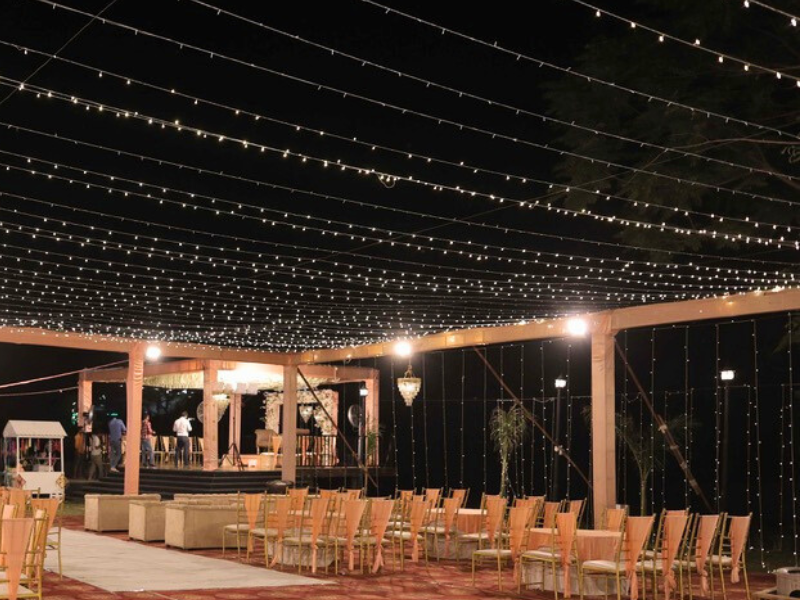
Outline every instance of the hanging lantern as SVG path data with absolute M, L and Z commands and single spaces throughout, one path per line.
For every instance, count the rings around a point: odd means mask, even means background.
M 309 404 L 301 404 L 298 408 L 300 415 L 304 422 L 304 423 L 308 423 L 314 411 L 313 405 Z
M 413 371 L 411 364 L 409 364 L 408 368 L 402 378 L 398 378 L 397 385 L 401 395 L 404 400 L 406 405 L 410 407 L 421 389 L 421 378 L 415 377 Z

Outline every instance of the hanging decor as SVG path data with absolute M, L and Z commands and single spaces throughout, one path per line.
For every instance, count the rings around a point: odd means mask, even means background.
M 310 404 L 302 404 L 298 406 L 298 410 L 302 419 L 304 423 L 308 423 L 313 413 L 314 407 Z
M 398 388 L 407 406 L 411 407 L 415 398 L 420 392 L 422 380 L 414 375 L 412 365 L 409 363 L 407 370 L 402 378 L 398 378 L 397 383 Z

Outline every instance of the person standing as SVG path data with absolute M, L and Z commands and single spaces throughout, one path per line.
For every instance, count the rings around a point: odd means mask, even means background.
M 173 429 L 177 438 L 177 442 L 175 456 L 175 463 L 176 469 L 179 465 L 179 455 L 182 459 L 184 468 L 188 468 L 189 464 L 189 435 L 192 430 L 191 424 L 188 418 L 188 412 L 184 411 L 178 419 L 174 422 Z
M 122 451 L 122 436 L 127 433 L 126 426 L 117 413 L 112 413 L 108 426 L 109 430 L 109 443 L 110 465 L 110 472 L 119 473 L 117 467 L 121 461 Z
M 152 427 L 149 413 L 145 413 L 142 423 L 142 427 L 141 432 L 142 436 L 141 445 L 141 453 L 145 468 L 155 468 L 154 452 L 152 444 L 152 437 L 155 435 Z
M 90 439 L 90 465 L 87 477 L 90 480 L 102 478 L 104 476 L 103 451 L 100 436 L 94 432 Z

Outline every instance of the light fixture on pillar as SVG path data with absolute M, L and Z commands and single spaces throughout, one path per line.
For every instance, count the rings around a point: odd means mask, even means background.
M 367 387 L 366 386 L 362 386 L 361 388 L 360 386 L 359 393 L 360 397 L 364 398 L 368 396 L 369 395 L 369 391 Z
M 561 377 L 557 377 L 555 380 L 555 388 L 558 390 L 565 388 L 567 384 L 567 380 L 565 378 Z
M 158 345 L 154 344 L 150 344 L 146 349 L 145 354 L 146 359 L 150 361 L 155 361 L 159 359 L 162 353 L 161 349 Z
M 720 380 L 727 382 L 731 381 L 735 379 L 735 371 L 731 369 L 728 369 L 720 371 Z
M 397 379 L 397 385 L 400 393 L 408 407 L 412 406 L 413 401 L 418 394 L 421 388 L 421 378 L 415 377 L 411 364 L 409 363 L 408 367 L 403 377 Z
M 311 417 L 314 412 L 314 407 L 310 404 L 301 404 L 298 408 L 301 418 L 303 419 L 304 423 L 308 423 Z
M 218 392 L 211 395 L 214 400 L 216 405 L 218 417 L 222 415 L 227 409 L 230 403 L 230 399 L 228 394 L 223 392 Z
M 570 318 L 566 324 L 566 328 L 567 332 L 570 336 L 579 337 L 586 335 L 588 331 L 588 326 L 587 322 L 583 319 L 579 318 Z

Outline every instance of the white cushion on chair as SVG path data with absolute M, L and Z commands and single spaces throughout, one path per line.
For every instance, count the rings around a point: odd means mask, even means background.
M 236 532 L 238 531 L 245 532 L 249 530 L 249 524 L 231 524 L 224 527 L 225 531 L 231 531 Z
M 731 566 L 732 560 L 730 556 L 726 556 L 712 555 L 710 558 L 710 562 L 715 565 Z
M 582 568 L 588 568 L 594 570 L 599 570 L 615 572 L 618 570 L 622 571 L 626 570 L 624 564 L 616 563 L 615 561 L 605 560 L 590 560 L 582 563 Z
M 464 540 L 473 541 L 488 539 L 488 535 L 484 532 L 477 532 L 475 533 L 467 533 L 460 535 L 460 539 Z
M 522 558 L 533 559 L 538 559 L 553 560 L 560 559 L 560 554 L 551 550 L 535 550 L 522 553 Z
M 502 557 L 511 557 L 512 555 L 510 549 L 482 549 L 473 552 L 472 555 L 487 556 L 496 557 L 498 554 Z

